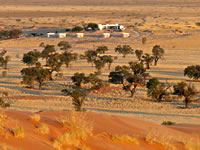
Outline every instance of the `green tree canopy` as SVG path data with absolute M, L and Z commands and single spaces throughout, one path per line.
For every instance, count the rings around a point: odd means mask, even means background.
M 188 77 L 193 79 L 198 80 L 200 79 L 200 65 L 191 65 L 193 66 L 189 66 L 184 69 L 184 76 L 188 76 Z
M 161 45 L 155 45 L 152 50 L 152 53 L 154 57 L 154 65 L 156 66 L 159 59 L 162 59 L 164 57 L 164 53 L 165 53 L 164 49 L 159 46 Z
M 190 103 L 192 102 L 192 98 L 194 98 L 197 94 L 198 93 L 194 85 L 190 84 L 188 84 L 185 82 L 180 82 L 175 85 L 174 86 L 174 94 L 179 96 L 180 97 L 184 97 L 185 99 L 184 98 L 185 104 L 185 108 L 188 108 L 189 104 Z
M 128 45 L 122 45 L 124 46 L 119 45 L 115 48 L 115 52 L 119 52 L 117 53 L 122 54 L 125 59 L 126 55 L 131 54 L 135 53 L 134 52 L 134 50 Z
M 166 91 L 172 86 L 168 84 L 168 85 L 165 84 L 160 82 L 157 78 L 151 78 L 147 83 L 146 88 L 147 86 L 148 91 L 147 89 L 147 94 L 150 98 L 151 97 L 159 102 L 161 102 L 163 99 L 164 98 L 169 96 L 169 93 Z
M 62 50 L 66 51 L 72 47 L 69 43 L 70 42 L 64 41 L 60 41 L 58 44 L 58 48 L 59 46 L 61 51 Z
M 39 89 L 41 89 L 44 82 L 45 80 L 46 82 L 49 78 L 49 71 L 48 69 L 44 69 L 40 67 L 41 68 L 37 67 L 32 67 L 28 68 L 23 68 L 21 71 L 22 76 L 23 74 L 23 79 L 22 83 L 25 84 L 26 84 L 30 87 L 32 87 L 34 82 L 38 82 L 39 84 Z

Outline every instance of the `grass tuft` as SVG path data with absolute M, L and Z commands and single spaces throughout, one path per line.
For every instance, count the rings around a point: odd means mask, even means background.
M 38 114 L 33 114 L 35 115 L 31 116 L 31 120 L 36 121 L 34 122 L 39 122 L 40 120 L 40 115 Z
M 18 126 L 20 127 L 17 127 L 13 129 L 13 133 L 15 138 L 24 138 L 24 130 L 23 126 Z
M 115 142 L 128 142 L 133 143 L 138 145 L 139 143 L 139 142 L 136 137 L 131 136 L 127 135 L 112 135 L 111 138 L 112 141 Z
M 90 122 L 86 121 L 85 115 L 82 113 L 71 112 L 73 113 L 65 119 L 59 119 L 62 125 L 66 128 L 68 132 L 66 132 L 63 134 L 59 136 L 55 139 L 53 144 L 54 148 L 61 150 L 63 146 L 67 146 L 69 145 L 77 147 L 81 147 L 82 150 L 85 147 L 86 150 L 86 146 L 82 145 L 81 146 L 81 141 L 85 141 L 86 140 L 88 136 L 92 136 L 92 132 L 93 130 L 92 126 Z M 89 149 L 88 147 L 87 149 Z
M 39 132 L 43 134 L 48 134 L 49 132 L 49 128 L 47 124 L 43 123 L 41 123 L 38 127 Z

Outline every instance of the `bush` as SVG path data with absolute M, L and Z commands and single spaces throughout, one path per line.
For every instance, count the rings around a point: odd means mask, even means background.
M 195 22 L 196 26 L 200 26 L 200 22 L 196 22 L 196 24 Z
M 191 65 L 193 66 L 189 66 L 184 69 L 184 76 L 189 76 L 187 77 L 191 78 L 195 80 L 199 80 L 200 78 L 200 65 Z
M 175 125 L 177 123 L 169 121 L 165 121 L 161 124 L 164 125 Z
M 38 114 L 33 114 L 35 115 L 31 116 L 31 120 L 36 121 L 34 122 L 39 122 L 40 120 L 40 115 Z
M 24 138 L 24 130 L 23 126 L 18 126 L 20 127 L 17 127 L 13 129 L 13 133 L 15 138 Z
M 72 32 L 78 32 L 83 31 L 83 28 L 80 26 L 76 26 L 72 28 Z
M 39 132 L 43 134 L 48 134 L 49 132 L 49 128 L 45 123 L 41 123 L 38 127 Z
M 88 23 L 88 26 L 87 27 L 92 29 L 93 30 L 98 29 L 98 25 L 95 23 Z
M 80 145 L 83 141 L 87 140 L 88 137 L 92 135 L 93 128 L 91 122 L 87 121 L 85 117 L 86 117 L 85 114 L 80 113 L 72 112 L 73 113 L 69 115 L 71 116 L 64 116 L 64 120 L 63 118 L 60 120 L 63 126 L 67 128 L 68 128 L 68 132 L 66 132 L 62 134 L 55 139 L 53 144 L 54 148 L 58 149 L 62 149 L 65 146 L 69 146 L 69 145 L 77 147 L 80 147 L 80 149 L 84 150 L 85 147 L 81 146 L 83 145 Z
M 0 106 L 1 108 L 5 108 L 10 107 L 10 104 L 9 103 L 5 103 L 0 97 Z
M 7 74 L 7 71 L 3 71 L 2 74 L 2 78 L 6 78 Z

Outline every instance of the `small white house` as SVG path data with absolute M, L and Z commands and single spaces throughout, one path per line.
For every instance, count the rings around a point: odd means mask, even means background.
M 110 37 L 110 33 L 103 33 L 103 37 L 105 38 L 109 38 Z
M 84 37 L 84 33 L 76 33 L 76 37 L 79 38 L 80 38 Z
M 65 38 L 66 37 L 66 33 L 58 33 L 56 34 L 58 38 Z
M 119 30 L 119 29 L 123 30 L 124 28 L 124 26 L 123 25 L 115 24 L 105 24 L 107 25 L 98 24 L 98 28 L 99 30 L 108 29 L 112 29 Z
M 56 37 L 56 34 L 54 33 L 47 33 L 47 37 L 50 38 Z
M 127 38 L 131 35 L 128 33 L 122 33 L 122 35 L 121 36 L 125 38 Z

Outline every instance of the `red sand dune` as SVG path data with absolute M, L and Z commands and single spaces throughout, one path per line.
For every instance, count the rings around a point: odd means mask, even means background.
M 163 137 L 170 137 L 171 142 L 175 143 L 178 149 L 183 149 L 182 138 L 192 138 L 194 133 L 200 133 L 200 125 L 194 125 L 184 124 L 169 126 L 165 126 L 156 124 L 149 122 L 128 117 L 107 114 L 103 113 L 88 112 L 84 113 L 79 113 L 76 115 L 81 115 L 85 114 L 85 120 L 92 123 L 93 129 L 93 135 L 89 137 L 84 142 L 90 149 L 101 150 L 152 150 L 156 149 L 161 150 L 169 149 L 161 144 L 163 143 L 152 144 L 144 140 L 149 133 L 154 133 L 151 135 L 158 135 L 162 138 Z M 11 110 L 8 110 L 4 112 L 8 117 L 8 123 L 6 127 L 9 129 L 22 125 L 24 128 L 25 137 L 21 139 L 19 138 L 15 138 L 9 131 L 8 134 L 9 136 L 7 138 L 0 136 L 0 144 L 4 143 L 15 148 L 21 148 L 24 150 L 49 150 L 53 149 L 53 140 L 58 136 L 66 131 L 66 129 L 62 127 L 58 120 L 60 116 L 69 117 L 72 112 L 64 111 L 47 111 L 38 113 L 41 117 L 40 123 L 46 123 L 50 129 L 49 134 L 45 135 L 41 134 L 36 127 L 40 124 L 30 119 L 33 113 L 27 112 L 23 112 Z M 134 143 L 120 141 L 118 142 L 114 142 L 105 136 L 106 135 L 110 136 L 111 135 L 127 135 L 136 137 L 139 142 L 138 145 Z M 103 134 L 104 136 L 99 136 Z

